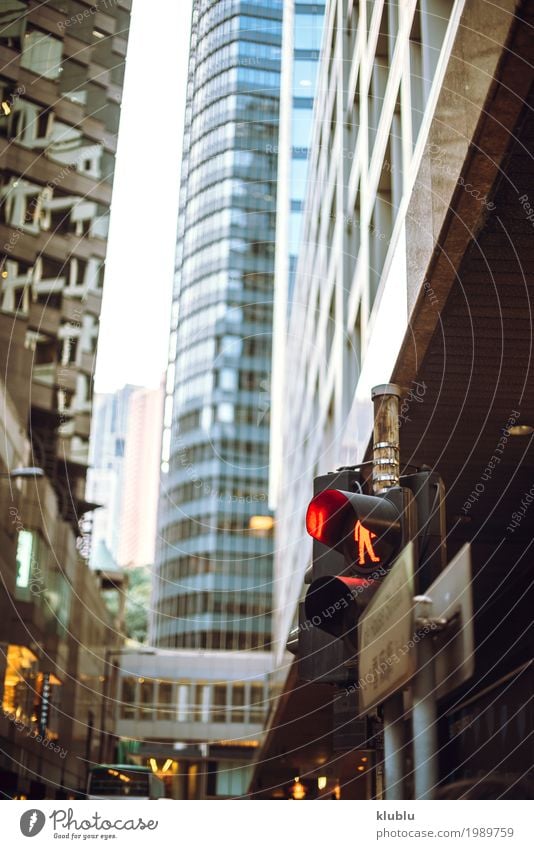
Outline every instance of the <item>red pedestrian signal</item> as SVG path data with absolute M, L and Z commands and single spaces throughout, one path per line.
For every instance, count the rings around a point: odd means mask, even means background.
M 369 557 L 370 561 L 374 563 L 378 563 L 382 560 L 374 551 L 372 540 L 376 538 L 377 535 L 363 526 L 359 519 L 356 523 L 354 533 L 354 538 L 358 546 L 358 563 L 361 567 L 366 565 L 366 557 Z
M 356 574 L 368 574 L 379 565 L 384 566 L 390 565 L 395 556 L 399 553 L 402 541 L 403 501 L 387 496 L 371 496 L 334 489 L 326 489 L 314 497 L 308 507 L 306 518 L 306 527 L 309 534 L 320 543 L 343 554 L 346 566 L 354 569 Z
M 435 579 L 446 561 L 444 546 L 445 525 L 444 488 L 440 478 L 429 469 L 401 477 L 404 486 L 393 486 L 381 495 L 366 495 L 363 490 L 369 481 L 358 467 L 348 467 L 314 478 L 314 495 L 307 509 L 306 528 L 313 541 L 312 559 L 304 581 L 309 585 L 304 601 L 299 604 L 299 625 L 292 634 L 288 649 L 297 656 L 299 677 L 307 681 L 320 681 L 344 687 L 358 680 L 357 633 L 359 619 L 404 547 L 412 540 L 419 561 L 417 590 L 422 593 Z

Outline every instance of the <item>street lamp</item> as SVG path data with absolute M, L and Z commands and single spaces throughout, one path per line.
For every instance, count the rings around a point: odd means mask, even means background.
M 7 479 L 41 478 L 45 476 L 45 473 L 43 469 L 39 467 L 18 467 L 8 472 L 0 473 L 0 478 Z

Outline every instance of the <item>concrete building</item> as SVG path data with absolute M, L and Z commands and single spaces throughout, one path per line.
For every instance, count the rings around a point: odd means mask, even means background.
M 86 3 L 63 2 L 25 3 L 9 0 L 3 3 L 0 42 L 0 198 L 0 357 L 2 364 L 1 470 L 4 476 L 18 466 L 39 466 L 46 474 L 37 480 L 0 479 L 2 506 L 0 668 L 2 691 L 0 790 L 5 797 L 62 798 L 84 786 L 86 765 L 97 753 L 97 715 L 101 707 L 105 646 L 120 645 L 101 595 L 101 581 L 89 569 L 79 550 L 89 550 L 79 523 L 91 506 L 85 496 L 92 394 L 91 378 L 97 339 L 116 142 L 129 20 L 130 0 L 120 0 L 101 9 Z
M 82 538 L 63 512 L 51 478 L 8 479 L 8 471 L 32 464 L 32 450 L 27 427 L 28 406 L 17 406 L 1 381 L 0 393 L 4 414 L 0 421 L 0 504 L 2 508 L 0 573 L 2 579 L 0 645 L 0 738 L 2 753 L 0 759 L 0 797 L 5 798 L 65 798 L 84 789 L 87 761 L 98 760 L 100 716 L 106 672 L 106 651 L 123 643 L 117 623 L 108 613 L 102 592 L 106 587 L 80 554 Z M 23 347 L 24 330 L 11 343 L 11 364 L 23 365 L 29 391 L 31 352 Z
M 273 712 L 250 792 L 267 797 L 297 773 L 316 789 L 319 775 L 340 788 L 341 797 L 369 797 L 374 791 L 371 779 L 372 743 L 362 731 L 335 751 L 332 689 L 316 684 L 298 685 L 294 661 L 284 650 L 311 557 L 311 539 L 305 534 L 304 519 L 315 475 L 368 459 L 372 425 L 371 386 L 392 381 L 402 386 L 401 465 L 428 463 L 442 475 L 447 488 L 447 542 L 449 558 L 468 540 L 473 546 L 477 619 L 475 677 L 440 704 L 440 777 L 441 783 L 499 774 L 510 788 L 531 775 L 532 765 L 519 742 L 534 720 L 528 705 L 530 649 L 519 635 L 527 626 L 532 595 L 531 535 L 518 509 L 532 479 L 534 408 L 530 353 L 532 280 L 531 222 L 532 120 L 532 8 L 529 3 L 503 2 L 491 7 L 475 0 L 422 0 L 403 3 L 331 0 L 327 4 L 303 230 L 287 334 L 273 343 L 287 364 L 283 398 L 271 427 L 283 434 L 271 460 L 277 467 L 274 648 L 285 691 Z M 454 732 L 470 719 L 477 743 Z M 497 716 L 507 717 L 498 741 L 489 731 Z M 345 714 L 345 732 L 352 717 Z

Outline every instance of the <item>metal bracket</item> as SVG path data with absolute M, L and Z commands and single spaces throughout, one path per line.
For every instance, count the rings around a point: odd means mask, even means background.
M 433 634 L 437 631 L 446 627 L 446 621 L 437 617 L 432 616 L 432 599 L 426 595 L 419 595 L 414 597 L 414 625 L 416 633 L 421 637 L 425 637 Z
M 432 617 L 417 617 L 415 620 L 415 628 L 417 633 L 422 637 L 429 636 L 442 631 L 447 628 L 451 621 L 444 618 Z
M 455 613 L 451 618 L 439 617 L 432 616 L 432 599 L 428 596 L 424 595 L 414 596 L 414 623 L 415 629 L 419 636 L 423 637 L 432 636 L 443 631 L 451 625 L 457 619 L 459 614 Z

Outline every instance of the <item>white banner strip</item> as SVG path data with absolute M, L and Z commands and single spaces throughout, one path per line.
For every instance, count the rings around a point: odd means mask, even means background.
M 287 806 L 276 802 L 254 801 L 239 803 L 227 800 L 216 803 L 210 801 L 186 802 L 161 800 L 138 802 L 134 805 L 127 801 L 36 802 L 6 801 L 0 809 L 2 816 L 2 845 L 8 847 L 59 847 L 68 841 L 83 845 L 108 845 L 119 847 L 197 846 L 201 849 L 211 846 L 221 849 L 270 849 L 274 846 L 334 845 L 340 842 L 367 849 L 371 846 L 413 849 L 417 847 L 501 847 L 505 849 L 533 849 L 531 817 L 527 816 L 529 801 L 446 801 L 396 802 L 346 801 L 343 810 L 317 803 Z

